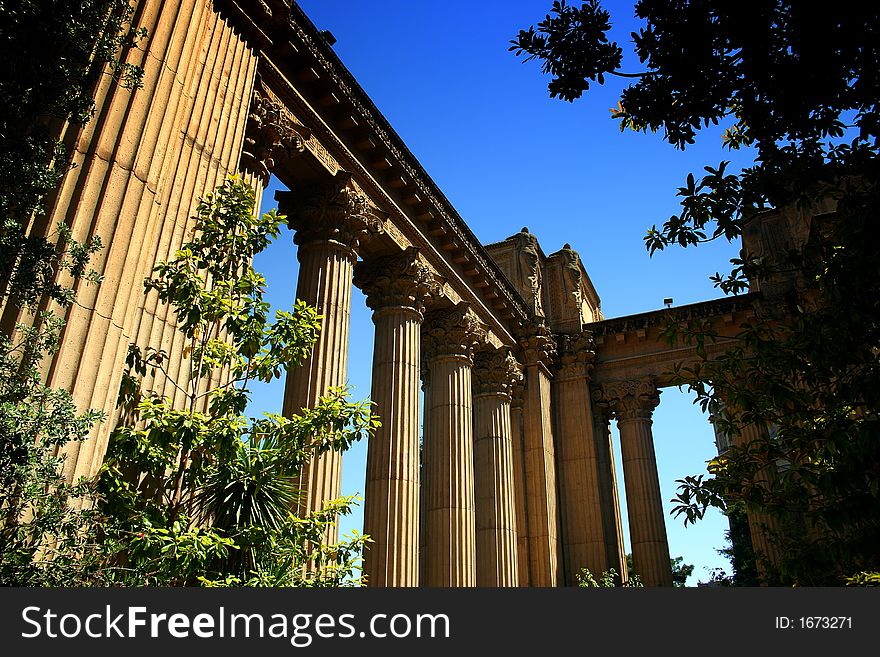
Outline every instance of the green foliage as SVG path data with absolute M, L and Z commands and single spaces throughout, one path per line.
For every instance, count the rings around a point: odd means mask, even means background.
M 114 431 L 100 480 L 101 510 L 121 523 L 124 548 L 118 559 L 128 568 L 127 583 L 166 585 L 208 585 L 336 586 L 352 582 L 365 537 L 359 536 L 335 545 L 326 545 L 324 536 L 339 514 L 349 513 L 354 498 L 341 498 L 315 513 L 302 516 L 295 513 L 299 495 L 298 477 L 308 460 L 331 450 L 344 450 L 379 426 L 367 402 L 349 403 L 344 388 L 330 389 L 315 407 L 288 418 L 273 414 L 251 419 L 244 415 L 252 381 L 276 379 L 307 357 L 318 335 L 320 316 L 299 300 L 292 312 L 277 311 L 272 322 L 263 294 L 265 279 L 251 267 L 251 260 L 278 235 L 283 217 L 273 211 L 255 218 L 253 189 L 234 177 L 198 204 L 194 239 L 180 248 L 172 261 L 159 263 L 145 285 L 176 312 L 178 330 L 185 336 L 189 370 L 175 379 L 169 373 L 165 354 L 132 348 L 120 398 L 130 421 Z M 168 399 L 140 392 L 147 373 L 171 385 L 187 401 L 176 406 Z
M 565 0 L 554 0 L 550 13 L 538 24 L 520 32 L 509 48 L 518 56 L 525 55 L 524 61 L 530 61 L 537 58 L 543 60 L 542 71 L 555 76 L 549 85 L 550 96 L 570 101 L 580 97 L 592 80 L 604 85 L 604 74 L 614 72 L 621 62 L 622 51 L 617 44 L 609 43 L 605 34 L 610 27 L 608 13 L 600 8 L 598 0 L 586 2 L 579 8 L 566 4 Z
M 630 573 L 629 577 L 626 581 L 622 581 L 620 576 L 614 568 L 608 570 L 603 572 L 597 581 L 590 570 L 582 567 L 576 575 L 577 586 L 583 588 L 611 588 L 620 587 L 639 588 L 643 587 L 640 577 L 634 573 Z
M 0 334 L 0 511 L 0 584 L 20 586 L 65 586 L 92 581 L 99 566 L 93 546 L 99 539 L 101 520 L 94 510 L 71 501 L 88 500 L 93 492 L 89 483 L 83 481 L 70 484 L 61 473 L 64 463 L 63 448 L 85 440 L 94 424 L 103 418 L 98 411 L 79 412 L 67 391 L 51 389 L 43 385 L 38 365 L 43 357 L 55 352 L 63 323 L 50 313 L 44 311 L 34 325 L 18 325 L 14 339 Z
M 632 35 L 634 48 L 646 70 L 623 93 L 613 116 L 623 128 L 660 131 L 668 142 L 681 149 L 694 142 L 701 129 L 713 124 L 727 126 L 721 143 L 728 148 L 754 148 L 755 164 L 736 175 L 723 162 L 700 178 L 690 175 L 679 191 L 683 212 L 650 229 L 644 241 L 650 254 L 673 245 L 685 247 L 716 239 L 736 240 L 769 210 L 777 210 L 799 238 L 762 257 L 743 248 L 729 274 L 713 276 L 717 288 L 729 294 L 787 284 L 787 294 L 757 296 L 759 314 L 742 328 L 733 347 L 712 361 L 704 348 L 717 337 L 703 322 L 668 326 L 668 339 L 697 346 L 698 363 L 675 371 L 676 382 L 695 390 L 698 402 L 735 444 L 726 454 L 710 462 L 707 474 L 681 480 L 676 509 L 688 522 L 699 521 L 708 506 L 743 505 L 748 512 L 773 519 L 768 529 L 780 560 L 764 564 L 767 581 L 784 584 L 829 585 L 863 581 L 858 574 L 880 571 L 880 419 L 880 367 L 880 269 L 877 264 L 880 157 L 879 69 L 880 12 L 875 5 L 819 5 L 778 0 L 747 4 L 703 0 L 673 3 L 640 0 L 634 10 L 645 26 Z M 617 46 L 607 42 L 608 17 L 590 2 L 588 12 L 553 4 L 560 21 L 538 25 L 555 33 L 542 40 L 520 37 L 519 46 L 554 75 L 550 93 L 569 99 L 578 97 L 600 73 L 613 73 L 620 61 L 596 54 Z M 603 33 L 585 48 L 566 34 L 576 15 L 591 24 L 577 30 L 579 34 Z M 766 429 L 766 437 L 742 442 L 736 439 L 749 424 Z M 583 78 L 564 74 L 569 70 L 587 71 Z
M 729 529 L 725 534 L 726 546 L 716 551 L 731 562 L 732 570 L 730 576 L 722 570 L 716 570 L 710 581 L 726 586 L 756 586 L 760 584 L 760 580 L 757 568 L 757 560 L 753 549 L 745 507 L 742 502 L 728 504 L 725 513 L 729 521 Z
M 671 558 L 670 562 L 674 587 L 686 587 L 687 578 L 693 574 L 694 566 L 683 563 L 683 557 L 680 556 L 675 558 Z

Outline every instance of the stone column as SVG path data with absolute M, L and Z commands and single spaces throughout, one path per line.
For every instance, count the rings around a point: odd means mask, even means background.
M 356 264 L 354 281 L 366 294 L 367 305 L 372 309 L 375 328 L 371 397 L 381 423 L 368 445 L 365 491 L 364 532 L 373 539 L 364 556 L 364 570 L 368 586 L 418 586 L 419 516 L 419 461 L 420 331 L 426 298 L 438 289 L 432 271 L 418 258 L 418 249 L 411 247 L 402 253 Z
M 611 567 L 606 548 L 599 480 L 598 460 L 589 387 L 589 372 L 594 355 L 590 333 L 557 335 L 558 359 L 553 386 L 559 471 L 560 511 L 562 539 L 564 585 L 577 586 L 577 575 L 584 566 L 597 576 Z
M 523 442 L 523 421 L 524 387 L 521 382 L 514 385 L 512 389 L 511 412 L 511 428 L 514 495 L 517 535 L 517 548 L 518 578 L 519 586 L 530 586 L 529 562 L 528 523 L 526 508 L 524 449 Z
M 747 509 L 747 516 L 752 546 L 756 559 L 756 566 L 759 576 L 766 580 L 768 573 L 768 565 L 778 564 L 779 558 L 779 551 L 772 539 L 773 534 L 779 531 L 779 520 L 771 515 Z M 770 440 L 766 428 L 757 424 L 750 424 L 743 427 L 740 434 L 734 437 L 734 443 L 738 449 L 747 449 L 749 445 L 758 442 Z M 768 464 L 758 474 L 752 483 L 761 488 L 765 488 L 770 484 L 772 477 L 776 476 L 775 465 Z
M 651 429 L 653 411 L 659 403 L 659 392 L 651 380 L 612 382 L 602 386 L 602 395 L 617 420 L 620 433 L 634 571 L 640 576 L 645 586 L 672 586 L 672 576 L 662 503 Z
M 628 578 L 628 574 L 618 491 L 618 484 L 608 408 L 601 404 L 593 404 L 594 431 L 597 458 L 599 495 L 608 564 L 609 569 L 613 568 L 624 581 Z
M 514 478 L 513 450 L 510 407 L 512 386 L 522 379 L 522 368 L 507 348 L 497 352 L 480 352 L 475 356 L 474 375 L 475 436 L 474 453 L 476 519 L 477 585 L 493 587 L 519 586 Z
M 428 405 L 430 398 L 430 374 L 423 356 L 421 366 L 421 376 L 423 400 L 422 411 L 422 422 L 421 441 L 419 457 L 420 473 L 419 516 L 419 549 L 418 580 L 421 587 L 427 586 L 427 517 L 427 488 L 428 472 L 425 459 L 426 452 L 425 447 L 428 442 L 428 430 L 430 423 L 430 411 Z
M 296 191 L 276 193 L 280 209 L 296 232 L 294 240 L 298 247 L 299 272 L 296 297 L 314 307 L 322 318 L 318 339 L 309 358 L 288 373 L 284 398 L 283 413 L 288 416 L 314 406 L 330 387 L 343 386 L 346 382 L 348 344 L 353 270 L 360 242 L 382 231 L 382 223 L 366 196 L 353 188 L 350 174 L 341 170 L 330 182 Z M 321 509 L 325 501 L 338 498 L 340 494 L 341 472 L 341 453 L 330 451 L 313 459 L 303 471 L 301 478 L 304 496 L 300 511 L 305 513 Z M 327 538 L 335 542 L 337 532 L 334 526 Z
M 68 481 L 96 476 L 103 462 L 109 437 L 116 424 L 118 392 L 130 343 L 163 348 L 172 359 L 183 352 L 181 340 L 172 341 L 176 332 L 174 316 L 154 317 L 156 294 L 145 297 L 143 283 L 157 261 L 170 259 L 189 234 L 195 201 L 236 171 L 244 136 L 248 103 L 253 87 L 259 54 L 206 0 L 182 0 L 173 5 L 159 0 L 139 0 L 133 25 L 146 28 L 149 35 L 134 48 L 123 49 L 123 61 L 144 67 L 143 87 L 133 90 L 122 87 L 114 76 L 103 75 L 94 88 L 95 114 L 85 126 L 66 123 L 58 137 L 69 146 L 72 166 L 62 179 L 44 216 L 35 217 L 28 231 L 33 236 L 51 235 L 60 221 L 68 225 L 74 239 L 83 242 L 98 236 L 104 246 L 88 263 L 103 277 L 99 285 L 77 285 L 77 303 L 65 308 L 53 308 L 65 322 L 58 351 L 43 361 L 46 386 L 68 390 L 78 410 L 101 409 L 108 419 L 93 427 L 87 440 L 70 442 L 60 449 L 66 456 L 63 473 Z M 0 322 L 10 331 L 18 321 L 25 321 L 14 304 L 0 305 Z M 66 272 L 58 273 L 58 282 L 65 286 L 71 282 Z M 163 342 L 147 338 L 169 335 Z
M 427 314 L 422 330 L 425 355 L 430 374 L 430 385 L 426 402 L 429 423 L 424 450 L 426 473 L 427 550 L 425 568 L 427 586 L 451 587 L 476 585 L 476 566 L 472 392 L 472 359 L 474 347 L 486 338 L 484 330 L 465 302 L 450 309 L 433 311 Z
M 528 528 L 530 582 L 532 586 L 548 587 L 557 586 L 559 565 L 559 543 L 556 484 L 556 460 L 551 418 L 550 393 L 551 372 L 548 367 L 555 347 L 552 337 L 543 322 L 536 321 L 527 325 L 520 341 L 526 365 L 523 419 L 523 456 L 525 475 L 525 500 Z

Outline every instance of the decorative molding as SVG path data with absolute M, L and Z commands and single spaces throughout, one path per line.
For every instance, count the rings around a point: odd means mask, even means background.
M 271 173 L 277 162 L 304 151 L 306 142 L 311 138 L 311 130 L 295 120 L 291 114 L 266 86 L 262 81 L 258 80 L 255 86 L 246 125 L 245 136 L 240 163 L 240 168 L 252 171 L 262 182 L 264 187 L 268 185 Z
M 557 354 L 556 368 L 559 372 L 555 380 L 561 380 L 577 378 L 584 378 L 589 379 L 595 357 L 594 345 L 592 335 L 588 330 L 573 334 L 559 334 L 555 336 L 557 347 Z
M 501 394 L 511 398 L 514 386 L 523 380 L 523 367 L 513 355 L 510 349 L 500 349 L 502 350 L 477 352 L 474 357 L 473 382 L 473 394 Z
M 644 330 L 654 327 L 663 327 L 668 321 L 681 322 L 731 315 L 736 312 L 749 311 L 754 311 L 756 302 L 761 298 L 760 293 L 750 293 L 737 296 L 714 300 L 668 309 L 662 309 L 645 313 L 591 323 L 586 325 L 596 338 Z
M 422 326 L 422 350 L 426 360 L 442 356 L 463 356 L 472 362 L 474 350 L 480 345 L 487 345 L 487 331 L 485 326 L 472 311 L 468 303 L 462 302 L 453 307 L 429 311 L 425 316 Z
M 325 41 L 320 35 L 308 34 L 314 27 L 298 6 L 291 5 L 289 28 L 328 77 L 334 87 L 339 90 L 356 115 L 360 118 L 370 134 L 413 184 L 416 192 L 432 209 L 441 222 L 464 247 L 473 261 L 479 264 L 481 269 L 521 320 L 529 316 L 525 303 L 507 278 L 487 255 L 481 244 L 402 141 L 394 131 Z
M 653 412 L 659 403 L 660 392 L 651 378 L 610 382 L 593 388 L 592 397 L 597 406 L 607 408 L 618 421 L 641 420 L 650 420 Z
M 375 311 L 390 307 L 399 307 L 412 308 L 420 314 L 424 313 L 426 305 L 441 294 L 443 283 L 442 278 L 435 274 L 419 257 L 419 248 L 409 247 L 400 253 L 357 263 L 354 270 L 354 284 L 365 292 L 367 305 Z
M 532 321 L 525 323 L 518 337 L 519 344 L 522 349 L 526 366 L 542 363 L 546 366 L 550 366 L 556 347 L 554 338 L 543 319 L 533 319 Z
M 353 185 L 350 172 L 340 170 L 329 182 L 309 186 L 297 191 L 279 192 L 276 196 L 292 228 L 296 230 L 294 242 L 299 245 L 315 241 L 336 241 L 356 250 L 361 243 L 370 237 L 384 232 L 382 213 L 372 205 L 367 195 Z

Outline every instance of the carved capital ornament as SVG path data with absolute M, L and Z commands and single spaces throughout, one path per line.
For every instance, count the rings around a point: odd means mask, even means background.
M 591 332 L 586 331 L 573 334 L 560 334 L 556 336 L 557 352 L 557 361 L 556 365 L 561 379 L 580 378 L 589 378 L 595 356 L 594 345 Z
M 314 241 L 335 241 L 355 250 L 359 245 L 371 237 L 384 232 L 382 212 L 373 206 L 366 194 L 355 187 L 350 173 L 341 170 L 328 182 L 277 195 L 286 202 L 282 209 L 287 215 L 290 226 L 297 231 L 293 241 L 299 246 Z
M 519 336 L 518 342 L 523 351 L 526 366 L 541 363 L 549 366 L 556 348 L 553 336 L 543 320 L 535 319 L 525 324 Z
M 422 326 L 422 347 L 426 360 L 442 356 L 460 356 L 472 361 L 474 351 L 477 346 L 487 343 L 487 329 L 471 310 L 468 303 L 462 302 L 450 308 L 434 310 L 427 313 Z
M 592 396 L 597 405 L 606 407 L 619 421 L 640 420 L 650 420 L 653 412 L 659 403 L 659 391 L 653 381 L 648 378 L 636 380 L 609 382 L 593 389 Z
M 354 284 L 363 290 L 366 296 L 367 305 L 375 311 L 385 308 L 394 307 L 412 308 L 422 315 L 432 299 L 438 296 L 442 286 L 442 279 L 433 272 L 419 257 L 419 250 L 415 247 L 410 247 L 401 253 L 358 263 L 354 271 Z
M 514 387 L 523 380 L 523 366 L 518 362 L 509 349 L 478 352 L 474 357 L 473 394 L 499 394 L 512 397 Z
M 294 119 L 284 107 L 262 84 L 258 83 L 255 89 L 247 121 L 241 159 L 242 168 L 252 171 L 262 182 L 264 187 L 268 185 L 271 173 L 278 161 L 304 151 L 305 145 L 311 134 L 311 130 Z

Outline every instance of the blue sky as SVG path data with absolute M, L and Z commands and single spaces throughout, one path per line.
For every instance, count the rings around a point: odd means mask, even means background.
M 713 243 L 686 250 L 675 248 L 649 258 L 642 241 L 647 229 L 679 211 L 675 195 L 690 171 L 699 176 L 702 167 L 733 159 L 732 170 L 749 165 L 750 153 L 730 153 L 721 148 L 720 129 L 707 130 L 692 148 L 679 152 L 655 134 L 621 133 L 609 113 L 626 81 L 614 77 L 573 104 L 549 98 L 539 64 L 522 62 L 506 49 L 517 31 L 539 21 L 549 9 L 551 0 L 414 2 L 402 0 L 301 0 L 299 4 L 319 29 L 329 29 L 337 39 L 334 50 L 483 243 L 501 240 L 527 225 L 548 254 L 568 242 L 578 251 L 600 296 L 607 319 L 660 308 L 666 296 L 680 305 L 718 297 L 708 276 L 729 269 L 728 260 L 738 252 L 738 244 Z M 669 511 L 677 479 L 705 471 L 705 462 L 714 455 L 713 430 L 688 395 L 675 389 L 664 389 L 653 421 L 662 495 Z M 670 552 L 697 566 L 689 584 L 708 579 L 708 568 L 730 566 L 715 550 L 722 546 L 726 520 L 713 513 L 696 526 L 684 528 L 680 520 L 667 516 Z M 356 398 L 369 397 L 373 327 L 361 293 L 354 289 L 348 376 Z M 291 307 L 296 283 L 295 248 L 288 233 L 254 263 L 269 281 L 269 299 L 280 307 Z M 612 35 L 625 50 L 624 71 L 639 71 L 639 63 L 629 50 L 629 33 L 639 28 L 629 2 L 605 2 L 612 15 Z M 358 444 L 344 456 L 343 493 L 363 493 L 366 445 Z M 250 409 L 280 411 L 283 384 L 260 389 Z M 362 512 L 344 521 L 343 530 L 362 527 Z M 271 208 L 275 181 L 265 194 L 264 210 Z

